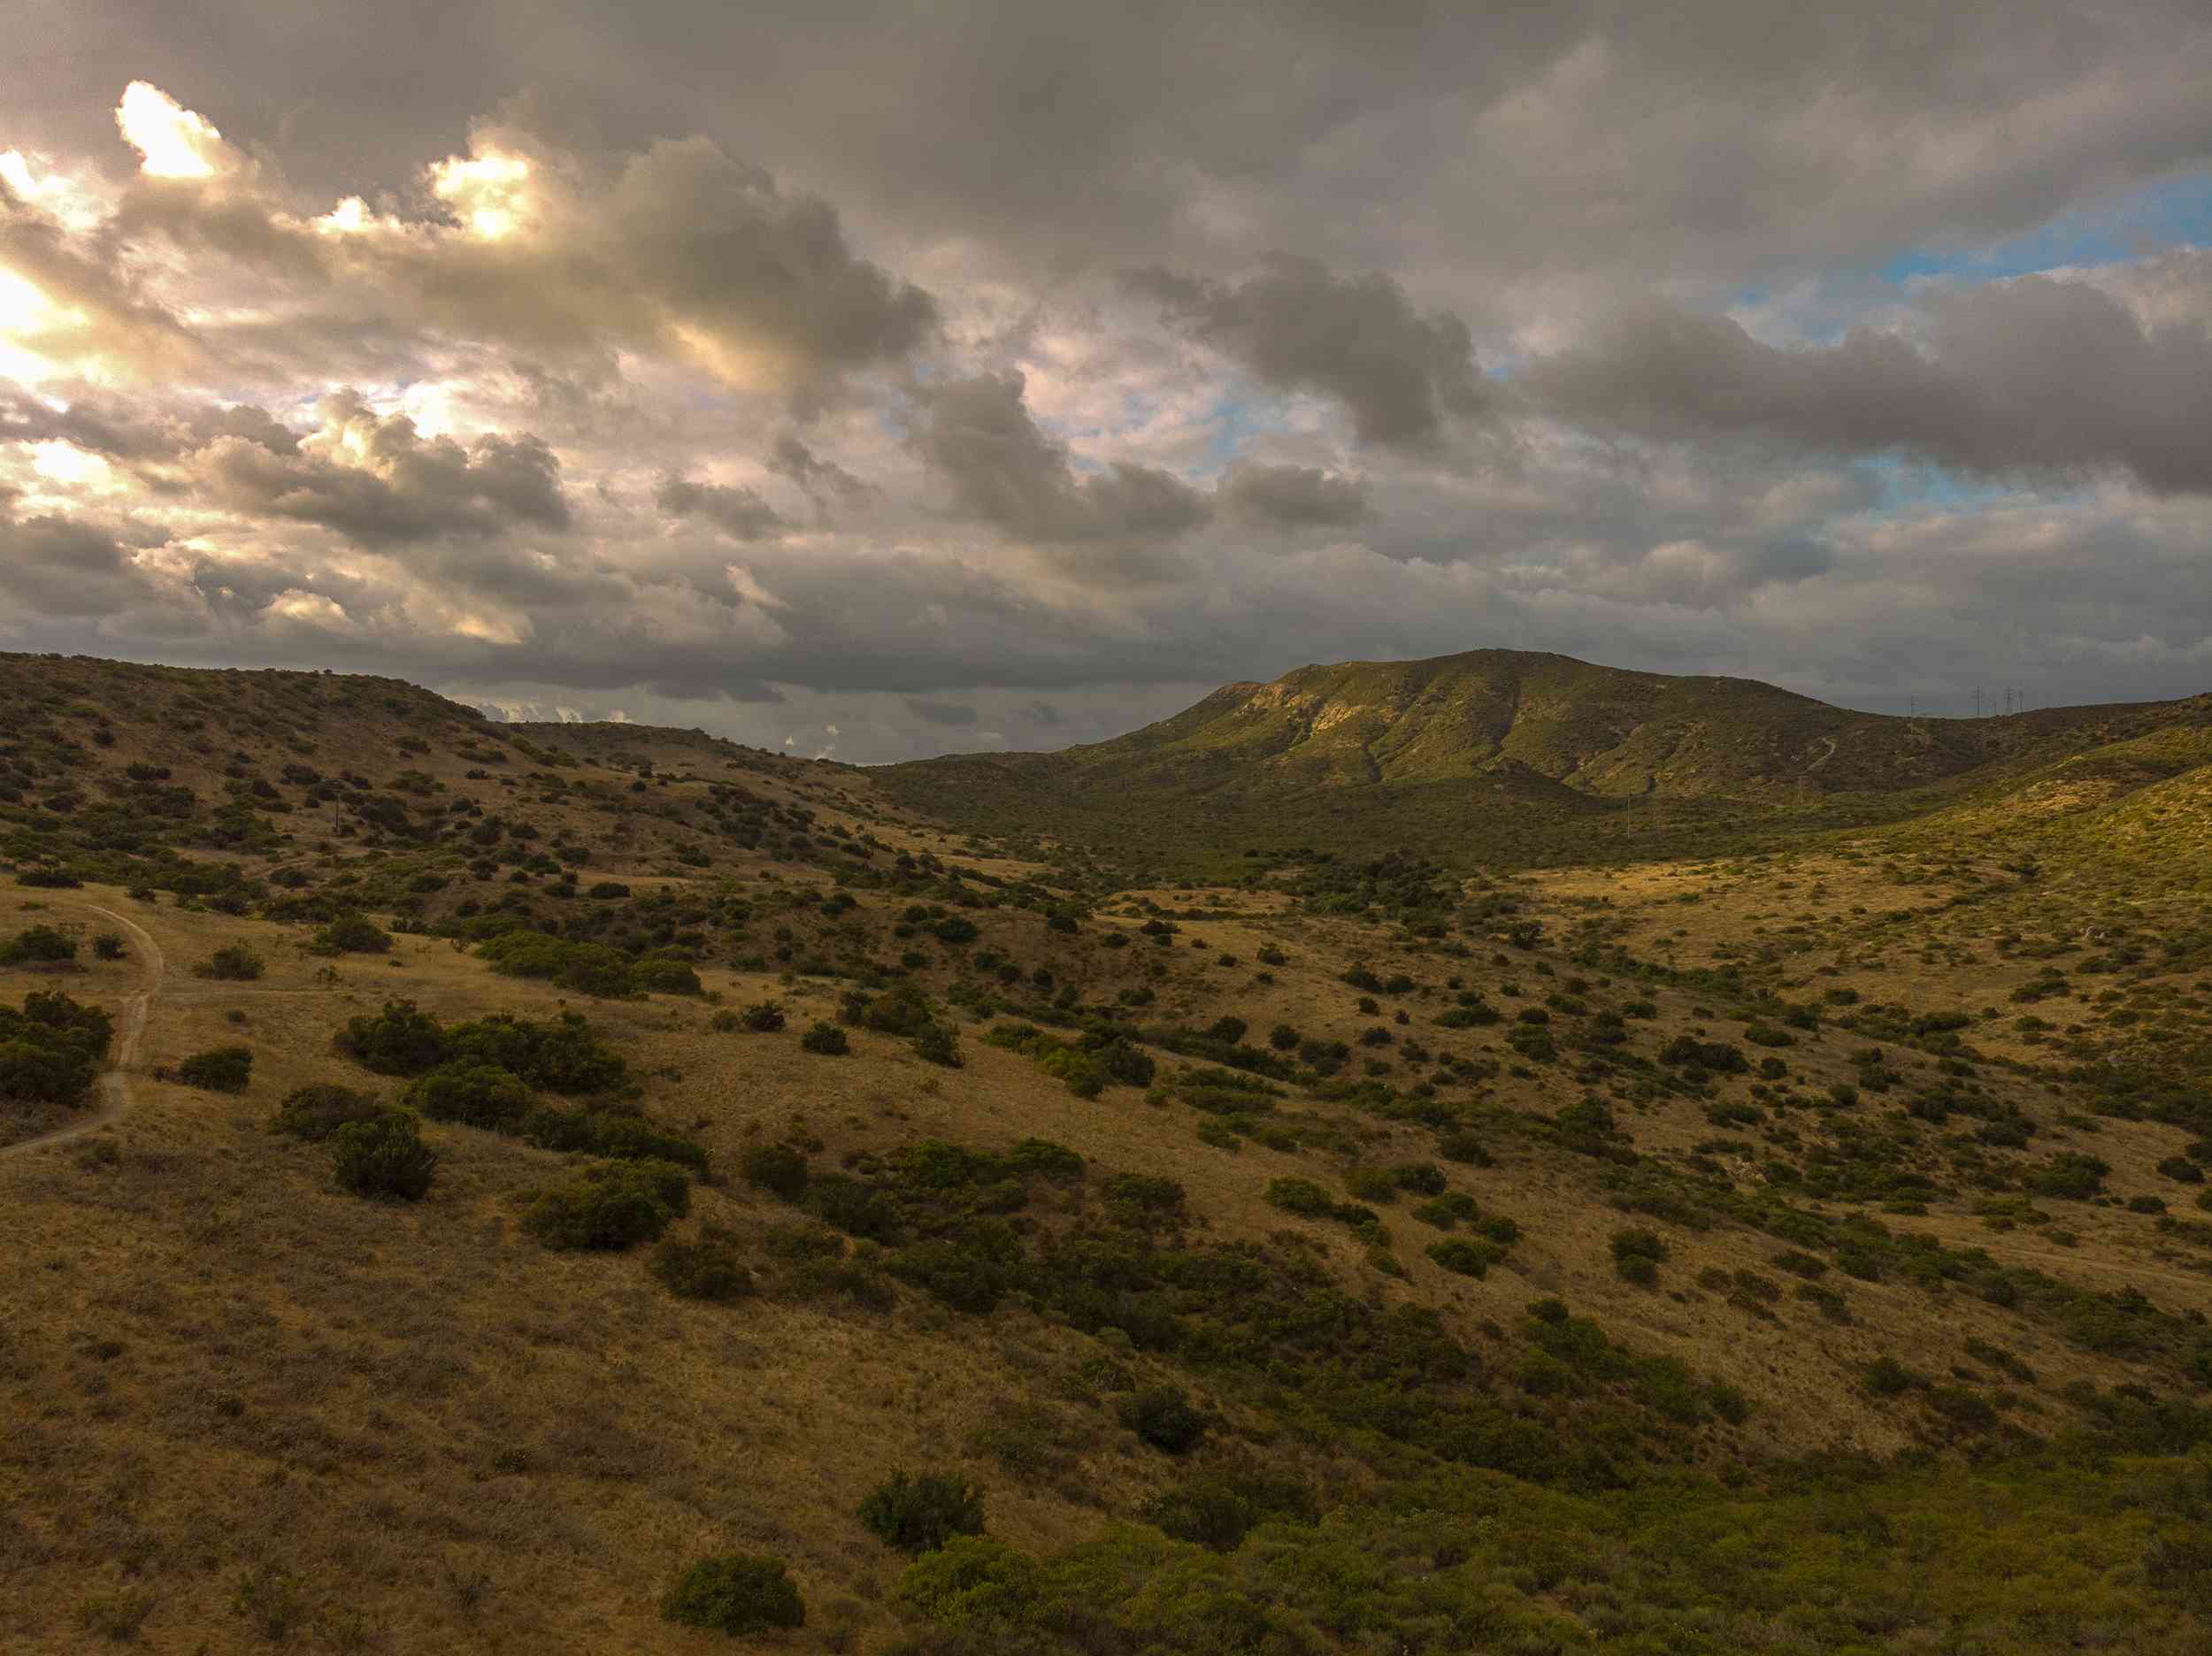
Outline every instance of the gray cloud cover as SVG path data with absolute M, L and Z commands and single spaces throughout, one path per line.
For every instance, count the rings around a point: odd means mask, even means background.
M 1523 645 L 1666 670 L 1746 671 L 1866 706 L 1970 702 L 1973 682 L 2025 684 L 2043 701 L 2181 693 L 2212 684 L 2212 264 L 2200 221 L 2212 183 L 2212 32 L 2185 0 L 1847 7 L 1784 29 L 1747 0 L 1506 7 L 1079 8 L 971 1 L 909 11 L 549 3 L 526 19 L 479 0 L 412 19 L 239 0 L 219 17 L 142 0 L 94 0 L 45 14 L 42 50 L 0 67 L 0 647 L 396 671 L 479 700 L 672 717 L 777 745 L 839 724 L 839 757 L 1096 739 L 1210 687 L 1317 659 Z

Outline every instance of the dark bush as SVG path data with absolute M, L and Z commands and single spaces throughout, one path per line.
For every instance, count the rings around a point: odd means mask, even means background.
M 288 1133 L 308 1142 L 321 1142 L 347 1124 L 374 1120 L 385 1113 L 386 1108 L 372 1096 L 336 1084 L 307 1085 L 289 1093 L 269 1123 L 271 1131 Z
M 2108 1164 L 2095 1156 L 2072 1153 L 2054 1155 L 2047 1163 L 2028 1171 L 2025 1181 L 2030 1192 L 2052 1199 L 2085 1200 L 2097 1194 L 2110 1169 Z
M 787 1016 L 780 1005 L 773 1001 L 764 1001 L 749 1008 L 741 1015 L 743 1029 L 752 1032 L 775 1032 L 786 1028 Z
M 177 1067 L 177 1078 L 185 1085 L 221 1092 L 242 1092 L 250 1083 L 253 1057 L 251 1050 L 241 1045 L 205 1050 L 185 1058 Z
M 2185 1156 L 2171 1156 L 2161 1160 L 2157 1164 L 2157 1171 L 2167 1178 L 2187 1184 L 2202 1184 L 2205 1179 L 2204 1172 L 2196 1163 Z
M 317 932 L 311 947 L 316 954 L 328 954 L 347 953 L 381 954 L 388 952 L 392 944 L 392 937 L 365 916 L 357 914 L 341 916 L 323 927 Z
M 746 1182 L 787 1201 L 796 1201 L 804 1194 L 809 1180 L 809 1162 L 803 1152 L 787 1144 L 757 1146 L 745 1152 L 741 1162 L 741 1172 Z
M 747 1635 L 802 1627 L 805 1619 L 803 1601 L 782 1562 L 771 1557 L 734 1554 L 704 1558 L 692 1564 L 663 1597 L 660 1608 L 664 1620 L 732 1635 Z
M 927 1062 L 955 1069 L 964 1067 L 956 1032 L 945 1024 L 932 1024 L 922 1030 L 914 1039 L 913 1048 L 917 1055 Z
M 565 1094 L 603 1092 L 623 1080 L 627 1070 L 624 1059 L 601 1040 L 582 1015 L 566 1011 L 544 1024 L 503 1013 L 449 1028 L 442 1038 L 447 1060 L 489 1063 L 510 1070 L 529 1085 Z
M 1478 1279 L 1482 1278 L 1499 1251 L 1489 1244 L 1459 1238 L 1448 1238 L 1429 1245 L 1425 1251 L 1429 1258 L 1443 1269 Z
M 846 1055 L 849 1051 L 849 1041 L 843 1029 L 832 1023 L 818 1021 L 802 1036 L 801 1046 L 804 1051 L 825 1055 Z
M 523 1216 L 523 1229 L 549 1247 L 616 1251 L 657 1238 L 688 1209 L 688 1177 L 682 1169 L 665 1162 L 606 1162 L 587 1169 L 568 1184 L 541 1192 Z
M 864 1527 L 889 1546 L 915 1555 L 940 1548 L 956 1535 L 982 1535 L 985 1525 L 983 1491 L 951 1474 L 925 1474 L 916 1477 L 901 1469 L 870 1492 L 861 1504 L 857 1514 Z
M 26 929 L 0 948 L 0 965 L 58 964 L 74 960 L 79 950 L 75 940 L 52 926 L 40 924 Z
M 494 1131 L 512 1132 L 519 1127 L 535 1102 L 530 1089 L 517 1077 L 504 1069 L 485 1063 L 451 1062 L 432 1070 L 411 1083 L 403 1094 L 403 1101 L 432 1120 L 454 1123 Z
M 622 1110 L 568 1110 L 544 1106 L 533 1110 L 522 1122 L 521 1135 L 526 1141 L 544 1148 L 570 1153 L 585 1153 L 615 1160 L 667 1162 L 686 1168 L 704 1178 L 710 1168 L 706 1148 L 666 1129 L 645 1116 Z
M 250 981 L 258 979 L 264 975 L 265 966 L 259 956 L 244 944 L 234 944 L 218 948 L 207 961 L 194 968 L 194 975 L 201 978 L 224 981 Z
M 755 1291 L 753 1274 L 740 1256 L 734 1238 L 720 1228 L 706 1224 L 695 1243 L 665 1236 L 656 1245 L 649 1268 L 670 1292 L 682 1297 L 726 1303 L 749 1296 Z
M 96 958 L 104 961 L 113 961 L 124 958 L 127 953 L 127 946 L 124 939 L 118 933 L 104 932 L 95 936 L 92 941 L 93 951 Z
M 696 995 L 703 993 L 703 986 L 695 970 L 688 962 L 670 956 L 654 955 L 632 962 L 627 970 L 632 986 L 638 992 Z
M 1181 1388 L 1162 1385 L 1141 1392 L 1125 1401 L 1120 1409 L 1121 1422 L 1146 1443 L 1171 1455 L 1180 1455 L 1197 1446 L 1210 1429 L 1206 1416 L 1192 1406 Z
M 411 1000 L 387 1001 L 379 1015 L 359 1015 L 350 1019 L 335 1039 L 338 1050 L 377 1074 L 414 1076 L 439 1065 L 445 1054 L 443 1036 L 434 1017 L 419 1010 Z
M 331 1136 L 334 1179 L 340 1188 L 363 1197 L 418 1200 L 427 1192 L 434 1178 L 437 1154 L 421 1142 L 416 1118 L 405 1111 L 386 1110 L 367 1120 L 350 1121 L 338 1127 Z
M 1316 1506 L 1311 1491 L 1301 1481 L 1247 1468 L 1202 1472 L 1181 1485 L 1157 1495 L 1142 1508 L 1142 1516 L 1170 1537 L 1223 1552 L 1233 1551 L 1257 1524 L 1280 1517 L 1308 1523 L 1315 1520 Z
M 91 1088 L 113 1034 L 111 1015 L 98 1008 L 81 1005 L 58 990 L 27 993 L 20 1011 L 0 1005 L 0 1097 L 44 1103 L 75 1104 Z

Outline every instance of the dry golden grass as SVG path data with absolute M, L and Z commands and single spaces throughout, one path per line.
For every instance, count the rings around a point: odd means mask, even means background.
M 414 1208 L 362 1203 L 331 1188 L 324 1150 L 268 1134 L 263 1122 L 291 1087 L 332 1077 L 394 1092 L 332 1054 L 331 1034 L 349 1016 L 407 995 L 450 1022 L 498 1009 L 544 1016 L 566 1003 L 543 985 L 502 978 L 444 941 L 403 935 L 388 960 L 307 954 L 302 931 L 84 891 L 12 893 L 11 929 L 39 917 L 104 930 L 95 904 L 143 924 L 170 962 L 129 1076 L 128 1113 L 88 1138 L 0 1155 L 0 1243 L 18 1266 L 0 1289 L 0 1643 L 30 1652 L 88 1648 L 81 1606 L 97 1594 L 145 1594 L 142 1648 L 174 1652 L 257 1647 L 233 1601 L 249 1573 L 286 1577 L 302 1605 L 300 1642 L 319 1649 L 684 1651 L 728 1646 L 658 1621 L 657 1597 L 688 1557 L 717 1548 L 772 1551 L 789 1560 L 814 1611 L 803 1643 L 836 1651 L 888 1635 L 887 1590 L 900 1563 L 853 1522 L 860 1497 L 895 1465 L 957 1465 L 989 1486 L 993 1531 L 1033 1549 L 1079 1540 L 1168 1481 L 1171 1469 L 1066 1384 L 1089 1344 L 1019 1309 L 961 1320 L 906 1292 L 887 1315 L 755 1299 L 725 1308 L 672 1299 L 645 1272 L 641 1257 L 549 1254 L 516 1227 L 522 1198 L 560 1159 L 465 1128 L 426 1128 L 442 1159 L 432 1196 Z M 1766 1322 L 1696 1284 L 1704 1269 L 1765 1270 L 1778 1243 L 1742 1230 L 1679 1234 L 1658 1292 L 1619 1280 L 1608 1240 L 1624 1223 L 1578 1159 L 1502 1138 L 1492 1169 L 1449 1168 L 1453 1184 L 1525 1228 L 1512 1259 L 1479 1283 L 1441 1272 L 1421 1251 L 1432 1234 L 1399 1207 L 1385 1210 L 1404 1278 L 1377 1271 L 1345 1229 L 1287 1217 L 1263 1200 L 1269 1178 L 1293 1172 L 1342 1188 L 1335 1158 L 1201 1143 L 1194 1113 L 1118 1087 L 1087 1101 L 969 1029 L 963 1070 L 923 1064 L 899 1041 L 856 1031 L 849 1058 L 804 1054 L 797 1032 L 835 1009 L 837 984 L 709 968 L 702 976 L 724 1006 L 780 999 L 792 1027 L 773 1036 L 715 1032 L 708 1004 L 680 1000 L 578 1003 L 631 1060 L 655 1116 L 694 1130 L 726 1169 L 749 1144 L 799 1128 L 823 1141 L 817 1165 L 932 1136 L 988 1149 L 1042 1135 L 1110 1169 L 1173 1177 L 1211 1238 L 1304 1230 L 1363 1292 L 1433 1305 L 1479 1351 L 1534 1298 L 1557 1293 L 1637 1349 L 1680 1356 L 1759 1400 L 1747 1427 L 1707 1429 L 1709 1455 L 1902 1446 L 1909 1427 L 1854 1384 L 1866 1361 L 1887 1352 L 1940 1375 L 1976 1337 L 2011 1348 L 2038 1369 L 2023 1423 L 2056 1425 L 2065 1382 L 2131 1377 L 1995 1307 L 1894 1284 L 1848 1283 L 1848 1327 L 1786 1300 Z M 1118 911 L 1233 909 L 1234 918 L 1182 919 L 1171 947 L 1102 951 L 1016 916 L 987 939 L 1002 954 L 1099 990 L 1148 982 L 1159 998 L 1145 1020 L 1202 1025 L 1225 1012 L 1348 1041 L 1371 1024 L 1340 976 L 1352 962 L 1420 978 L 1431 993 L 1386 1000 L 1430 1046 L 1512 1061 L 1498 1029 L 1433 1030 L 1447 970 L 1510 1011 L 1555 985 L 1535 969 L 1559 957 L 1479 945 L 1465 962 L 1409 952 L 1365 925 L 1287 913 L 1279 894 L 1133 892 Z M 1737 875 L 1686 867 L 1540 878 L 1528 889 L 1556 936 L 1602 896 L 1640 954 L 1665 935 L 1684 963 L 1765 940 L 1817 884 L 1836 922 L 1932 898 L 1932 888 L 1840 862 Z M 2212 1277 L 2149 1258 L 2141 1216 L 2065 1204 L 2076 1248 L 1991 1231 L 1957 1203 L 1891 1220 L 2098 1288 L 2141 1281 L 2172 1307 L 2212 1310 Z M 973 1431 L 1019 1404 L 1048 1411 L 1069 1462 L 1048 1476 L 1014 1477 L 968 1446 Z M 1892 945 L 1892 964 L 1813 980 L 1937 1006 L 1988 993 Z M 1715 1134 L 1694 1100 L 1617 1106 L 1640 1151 L 1685 1153 Z M 230 1098 L 153 1079 L 190 1052 L 234 1040 L 257 1054 L 250 1090 Z M 2090 1139 L 2123 1190 L 2146 1187 L 2175 1130 L 2116 1122 Z M 1425 1131 L 1348 1116 L 1340 1127 L 1363 1160 L 1388 1164 L 1434 1154 Z M 1548 1115 L 1580 1094 L 1554 1067 L 1479 1087 L 1498 1107 Z M 737 1184 L 697 1192 L 696 1215 L 753 1235 L 780 1211 Z M 1852 1038 L 1830 1029 L 1786 1054 L 1800 1086 L 1848 1079 Z M 1640 1048 L 1690 1028 L 1737 1038 L 1690 993 L 1661 989 Z M 189 973 L 219 945 L 242 939 L 268 962 L 257 983 L 213 984 Z M 79 997 L 111 1005 L 137 985 L 138 958 L 67 978 Z M 1260 980 L 1257 952 L 1271 944 L 1287 957 Z M 52 981 L 10 971 L 0 993 Z

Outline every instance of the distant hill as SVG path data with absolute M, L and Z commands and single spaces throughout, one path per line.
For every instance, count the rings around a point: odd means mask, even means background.
M 2058 709 L 1983 719 L 1901 718 L 1851 711 L 1752 679 L 1632 672 L 1545 653 L 1483 650 L 1421 661 L 1307 666 L 1269 683 L 1229 684 L 1180 714 L 1118 739 L 1050 754 L 949 755 L 877 773 L 895 794 L 936 814 L 995 830 L 1083 835 L 1175 855 L 1185 844 L 1295 840 L 1340 847 L 1386 832 L 1432 852 L 1523 862 L 1550 860 L 1550 826 L 1577 824 L 1575 841 L 1558 854 L 1586 859 L 1595 837 L 1658 851 L 1685 826 L 1709 836 L 1718 820 L 1744 827 L 1877 822 L 1919 809 L 1918 795 L 2178 726 L 2212 726 L 2212 699 Z

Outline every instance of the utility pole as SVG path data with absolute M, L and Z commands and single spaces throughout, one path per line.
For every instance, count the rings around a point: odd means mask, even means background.
M 1978 720 L 1982 716 L 1982 692 L 1979 686 L 1976 686 L 1975 694 L 1976 717 Z

